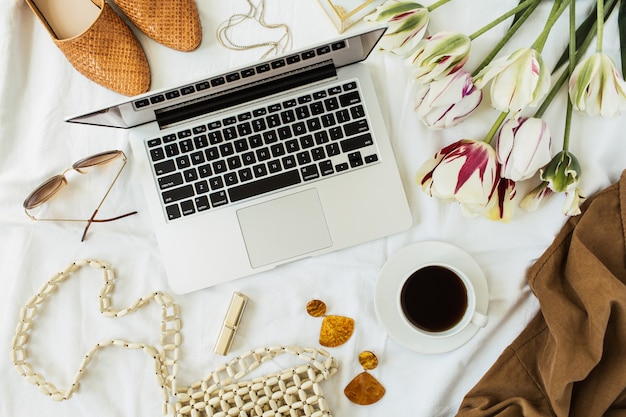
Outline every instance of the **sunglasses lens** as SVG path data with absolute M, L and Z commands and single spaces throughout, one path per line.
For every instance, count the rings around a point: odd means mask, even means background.
M 58 175 L 51 178 L 35 189 L 26 199 L 23 204 L 25 209 L 31 209 L 36 207 L 47 201 L 59 191 L 67 182 L 63 175 Z
M 73 164 L 73 168 L 77 170 L 90 167 L 97 165 L 105 164 L 113 160 L 122 156 L 122 152 L 118 150 L 109 151 L 100 153 L 80 160 Z

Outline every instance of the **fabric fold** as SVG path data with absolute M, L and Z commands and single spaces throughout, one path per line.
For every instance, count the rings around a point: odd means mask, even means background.
M 619 181 L 593 196 L 584 205 L 582 215 L 569 219 L 546 251 L 528 271 L 527 276 L 530 287 L 539 300 L 540 312 L 496 361 L 492 367 L 465 397 L 457 414 L 461 417 L 502 416 L 603 416 L 626 411 L 626 215 L 626 170 Z

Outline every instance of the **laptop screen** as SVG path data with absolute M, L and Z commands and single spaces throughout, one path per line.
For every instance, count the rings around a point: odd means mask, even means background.
M 379 27 L 276 57 L 218 75 L 190 82 L 175 88 L 165 89 L 130 98 L 118 104 L 85 114 L 66 118 L 67 122 L 122 128 L 128 128 L 158 120 L 160 127 L 169 126 L 183 120 L 187 120 L 229 107 L 255 100 L 262 90 L 264 97 L 272 94 L 274 89 L 282 91 L 334 76 L 337 68 L 365 60 L 384 33 L 386 28 Z

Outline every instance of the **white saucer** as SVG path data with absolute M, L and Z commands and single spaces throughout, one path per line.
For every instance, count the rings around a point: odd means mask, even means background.
M 403 319 L 399 303 L 398 295 L 404 279 L 409 276 L 422 265 L 440 262 L 446 263 L 465 273 L 474 286 L 476 297 L 476 311 L 487 316 L 489 300 L 489 293 L 486 279 L 480 267 L 471 256 L 456 246 L 444 242 L 432 241 L 426 241 L 413 244 L 401 250 L 388 259 L 381 270 L 376 286 L 375 295 L 375 307 L 378 320 L 393 340 L 411 350 L 422 353 L 439 353 L 448 352 L 456 349 L 468 342 L 478 331 L 480 327 L 473 323 L 469 323 L 466 328 L 458 333 L 448 337 L 430 337 L 422 334 Z

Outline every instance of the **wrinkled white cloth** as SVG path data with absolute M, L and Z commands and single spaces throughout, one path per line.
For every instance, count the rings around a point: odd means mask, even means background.
M 556 196 L 537 212 L 527 213 L 518 208 L 510 224 L 463 217 L 459 208 L 426 196 L 412 181 L 417 168 L 443 146 L 462 138 L 481 139 L 499 114 L 483 102 L 477 114 L 455 128 L 431 132 L 414 117 L 408 67 L 398 58 L 375 51 L 365 63 L 371 70 L 415 221 L 411 230 L 390 237 L 175 298 L 180 308 L 184 337 L 179 377 L 183 384 L 204 377 L 210 370 L 243 352 L 265 345 L 317 346 L 321 319 L 308 316 L 304 307 L 312 297 L 326 301 L 329 313 L 355 318 L 355 333 L 345 345 L 329 350 L 339 361 L 339 373 L 322 384 L 334 416 L 368 417 L 385 415 L 442 417 L 454 415 L 462 399 L 536 313 L 538 306 L 525 281 L 525 271 L 544 252 L 566 219 L 560 212 L 563 196 Z M 51 276 L 76 259 L 92 258 L 111 262 L 119 277 L 112 300 L 122 308 L 140 296 L 158 290 L 170 293 L 127 142 L 128 131 L 67 124 L 63 118 L 118 102 L 121 97 L 96 85 L 73 70 L 22 0 L 0 1 L 0 179 L 0 375 L 0 416 L 158 416 L 161 412 L 161 392 L 154 377 L 151 359 L 142 352 L 111 349 L 99 353 L 89 366 L 79 390 L 69 401 L 54 403 L 15 372 L 8 355 L 21 308 Z M 455 244 L 473 257 L 485 272 L 490 291 L 489 324 L 464 346 L 447 354 L 427 355 L 407 350 L 390 339 L 376 318 L 373 301 L 376 278 L 385 261 L 402 247 L 422 240 L 439 240 Z M 122 319 L 106 319 L 98 313 L 98 292 L 102 284 L 99 272 L 83 270 L 78 278 L 65 283 L 42 311 L 28 346 L 35 368 L 62 389 L 70 383 L 84 355 L 98 340 L 117 338 L 159 344 L 160 311 L 152 307 Z M 92 225 L 86 241 L 81 244 L 82 225 L 65 222 L 32 222 L 20 207 L 27 194 L 42 181 L 86 156 L 109 149 L 123 149 L 129 156 L 129 163 L 99 213 L 105 217 L 137 209 L 140 214 L 112 223 Z M 199 49 L 188 54 L 167 49 L 137 32 L 151 66 L 153 91 L 258 60 L 265 50 L 238 52 L 221 47 L 214 36 L 217 26 L 233 14 L 247 11 L 246 1 L 197 0 L 205 37 Z M 581 186 L 588 196 L 615 182 L 626 165 L 623 141 L 626 118 L 596 119 L 574 115 L 570 150 L 579 156 L 583 171 Z M 295 49 L 339 36 L 317 0 L 266 0 L 266 22 L 289 24 Z M 478 8 L 468 2 L 454 1 L 433 12 L 429 32 L 453 29 L 470 33 L 515 6 L 518 2 L 490 0 Z M 89 216 L 109 182 L 112 166 L 85 176 L 67 173 L 77 186 L 46 211 L 49 215 Z M 362 350 L 375 351 L 380 365 L 370 373 L 385 386 L 387 393 L 379 403 L 365 407 L 352 404 L 343 395 L 343 387 L 362 370 L 357 357 Z M 240 291 L 251 298 L 229 356 L 214 355 L 213 348 L 233 291 Z M 544 117 L 552 127 L 554 151 L 560 150 L 566 96 L 560 94 Z M 567 22 L 558 22 L 544 51 L 546 61 L 553 65 L 567 41 Z M 468 66 L 475 66 L 503 34 L 506 23 L 475 41 Z M 532 42 L 544 23 L 538 16 L 511 43 L 507 51 Z M 604 36 L 605 51 L 618 57 L 618 37 Z M 520 200 L 534 184 L 520 184 L 516 201 Z M 616 21 L 612 17 L 604 29 L 616 33 Z M 580 14 L 590 10 L 578 1 Z M 538 11 L 547 15 L 549 3 Z M 349 31 L 364 27 L 361 22 Z

